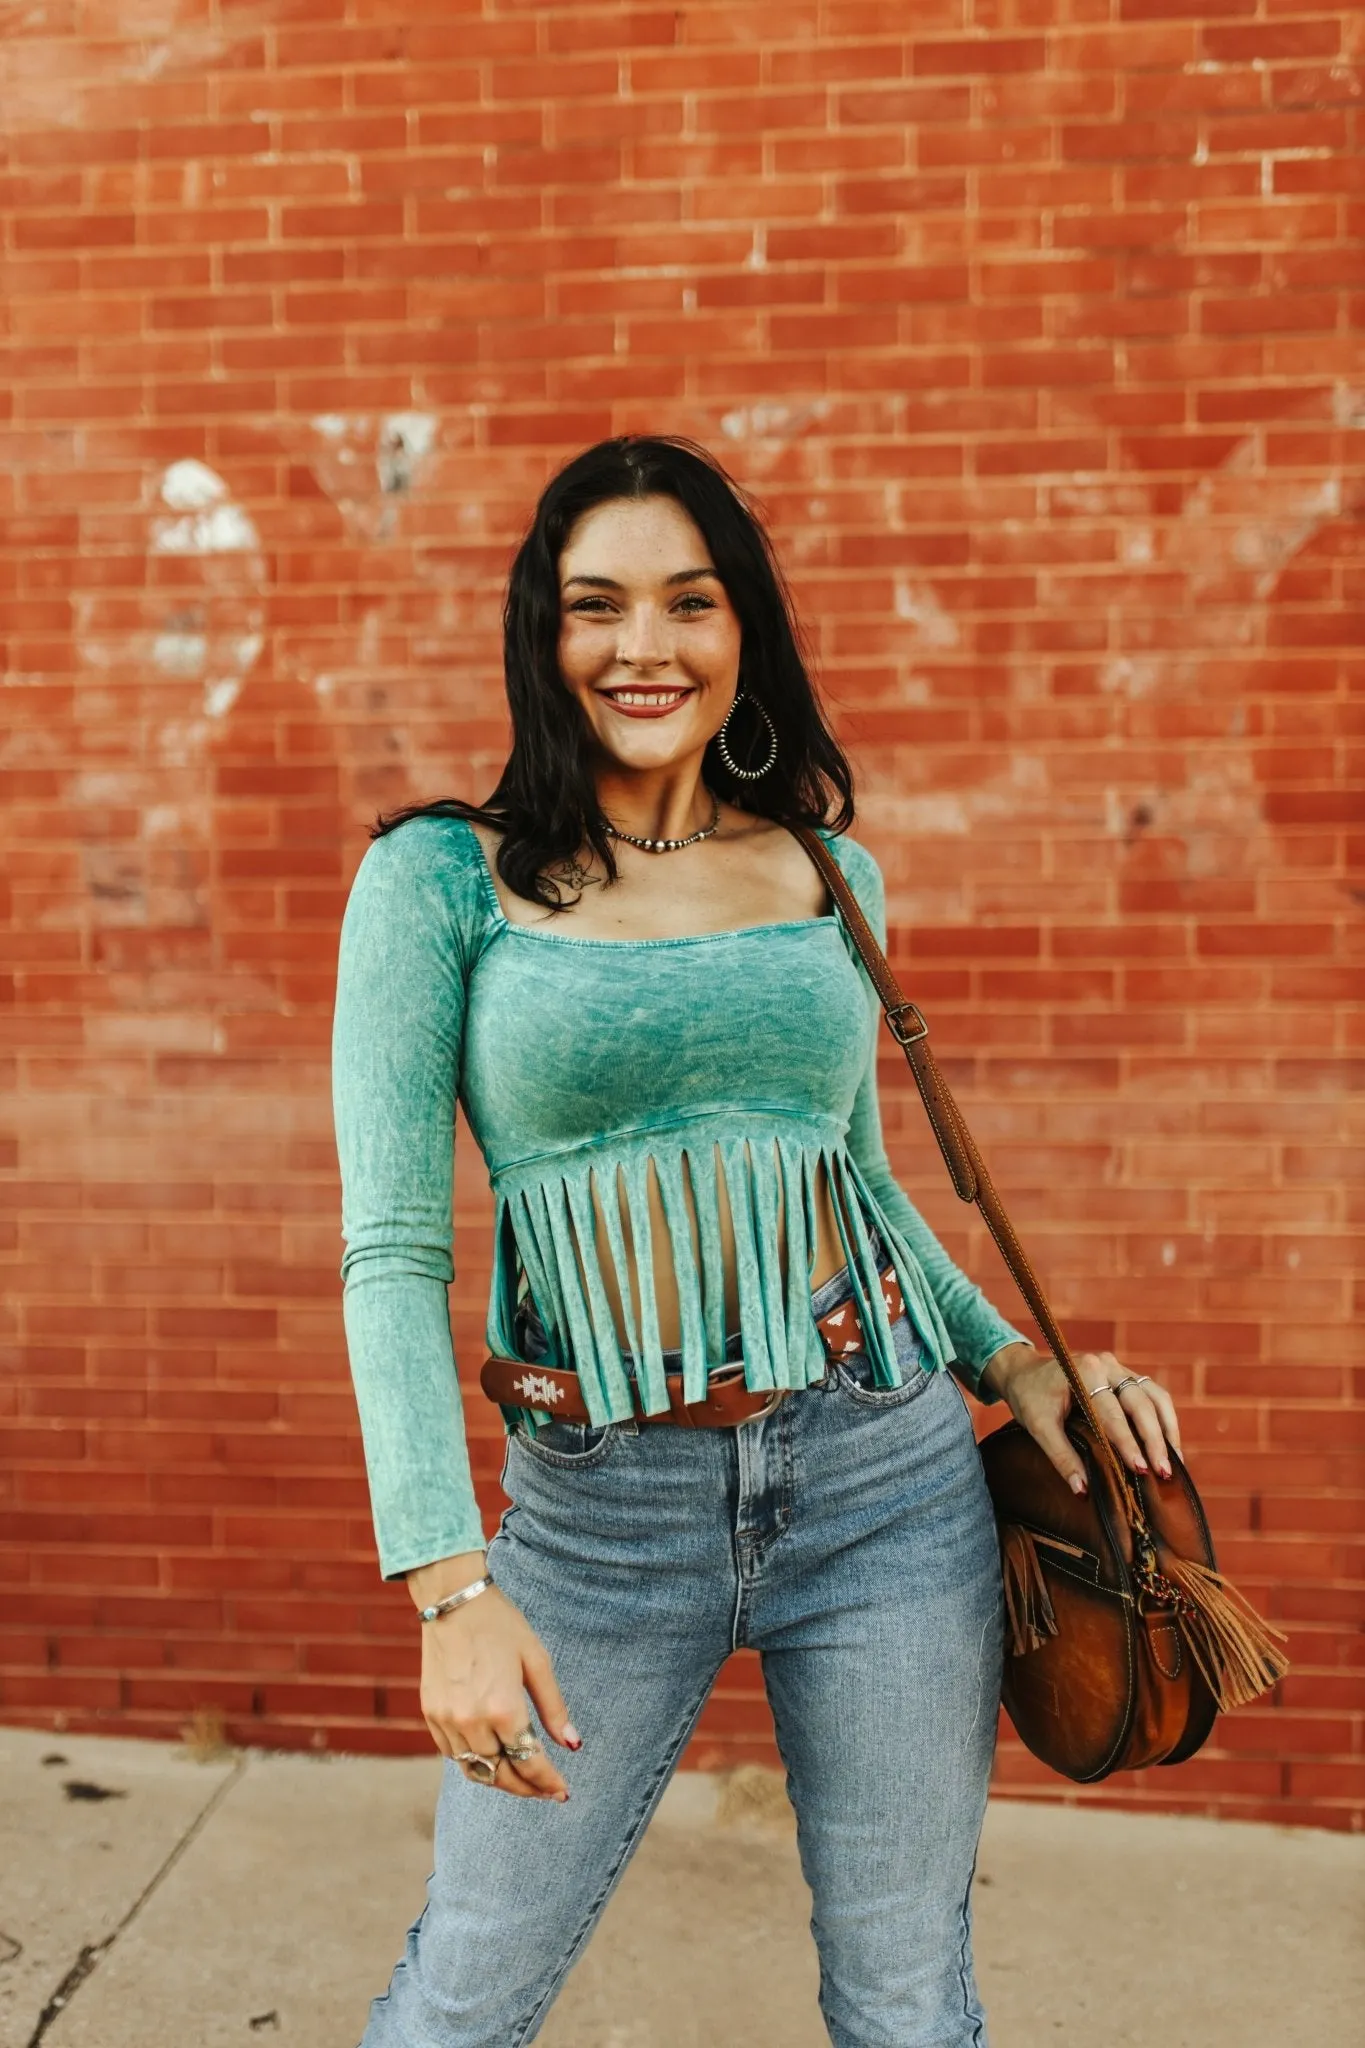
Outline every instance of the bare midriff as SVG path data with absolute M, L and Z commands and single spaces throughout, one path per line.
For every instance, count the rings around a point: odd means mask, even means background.
M 665 1349 L 676 1349 L 681 1341 L 679 1293 L 672 1240 L 654 1172 L 650 1169 L 648 1183 L 653 1275 L 660 1344 Z M 816 1241 L 809 1285 L 814 1290 L 846 1264 L 828 1177 L 822 1162 L 814 1173 Z M 612 1255 L 603 1212 L 602 1197 L 594 1175 L 593 1191 L 598 1265 L 622 1350 L 629 1349 L 628 1325 L 622 1311 L 621 1288 Z M 724 1275 L 725 1327 L 728 1333 L 740 1327 L 734 1229 L 724 1174 L 716 1176 Z M 626 1280 L 639 1328 L 639 1287 L 625 1204 L 621 1204 L 622 1232 L 631 1256 Z M 785 1282 L 787 1266 L 787 1242 L 784 1200 L 779 1186 L 776 1248 Z M 693 1259 L 697 1259 L 695 1206 L 688 1178 L 684 1176 L 684 1197 L 693 1234 Z

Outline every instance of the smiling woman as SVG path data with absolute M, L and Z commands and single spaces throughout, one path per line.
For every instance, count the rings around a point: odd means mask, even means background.
M 955 1265 L 891 1173 L 882 1138 L 875 1071 L 880 1004 L 856 944 L 792 825 L 820 834 L 880 941 L 887 927 L 878 863 L 850 838 L 852 776 L 817 706 L 780 574 L 752 509 L 704 452 L 671 441 L 623 439 L 585 452 L 548 486 L 513 568 L 504 620 L 513 750 L 485 804 L 443 799 L 383 821 L 354 881 L 341 935 L 333 1087 L 343 1180 L 345 1314 L 383 1571 L 406 1578 L 424 1623 L 422 1709 L 448 1765 L 429 1902 L 363 2048 L 486 2048 L 530 2040 L 611 1891 L 731 1649 L 760 1649 L 815 1899 L 826 2019 L 841 2048 L 917 2039 L 959 2048 L 985 2039 L 970 1963 L 969 1884 L 995 1732 L 1003 1599 L 993 1517 L 966 1410 L 947 1370 L 989 1400 L 1003 1394 L 1068 1477 L 1080 1464 L 1063 1431 L 1067 1384 Z M 484 1386 L 503 1407 L 511 1507 L 486 1551 L 471 1484 L 449 1330 L 452 1140 L 457 1096 L 488 1167 L 496 1208 Z M 1128 1376 L 1111 1427 L 1128 1458 L 1161 1457 L 1174 1417 L 1160 1388 Z M 729 724 L 746 695 L 760 723 L 747 746 Z M 485 1786 L 526 1801 L 513 1818 Z
M 694 743 L 706 744 L 732 703 L 736 691 L 742 640 L 738 618 L 713 564 L 706 559 L 686 565 L 704 546 L 693 521 L 674 500 L 659 497 L 599 505 L 577 523 L 561 561 L 563 613 L 559 650 L 561 673 L 608 752 L 640 767 L 669 756 L 656 745 L 636 746 L 628 727 L 671 717 L 687 706 L 686 719 L 695 722 Z M 591 563 L 604 560 L 634 568 L 631 583 L 592 570 Z M 666 737 L 669 754 L 687 734 L 675 728 Z M 611 717 L 625 719 L 624 727 L 605 723 Z
M 675 500 L 658 496 L 600 504 L 578 520 L 561 559 L 562 620 L 558 652 L 561 677 L 582 707 L 604 764 L 619 760 L 625 777 L 615 776 L 617 803 L 631 803 L 639 775 L 668 762 L 682 747 L 697 751 L 718 733 L 735 702 L 742 645 L 740 622 L 694 522 Z M 715 833 L 719 824 L 719 800 L 712 799 L 708 822 L 674 832 L 642 833 L 609 822 L 611 835 L 652 852 L 679 850 Z M 598 776 L 604 811 L 613 809 L 611 788 Z M 629 573 L 628 580 L 600 571 L 603 561 Z
M 738 1327 L 755 1382 L 801 1386 L 823 1358 L 810 1336 L 805 1295 L 844 1264 L 846 1243 L 858 1241 L 868 1270 L 862 1205 L 821 1142 L 792 1146 L 792 1131 L 754 1127 L 724 1148 L 702 1125 L 717 1109 L 715 1076 L 703 1065 L 699 1092 L 653 1051 L 694 1038 L 700 991 L 695 962 L 680 960 L 672 977 L 656 962 L 644 1042 L 637 1048 L 621 1031 L 582 1032 L 583 969 L 563 988 L 575 1042 L 553 1049 L 544 1003 L 529 1010 L 508 990 L 492 1053 L 501 1071 L 517 1064 L 507 1038 L 529 1014 L 540 1052 L 563 1074 L 562 1088 L 556 1169 L 570 1195 L 549 1197 L 538 1154 L 521 1173 L 505 1171 L 495 1111 L 467 1069 L 466 1091 L 512 1231 L 495 1230 L 496 1244 L 556 1244 L 556 1257 L 527 1260 L 556 1354 L 576 1329 L 581 1372 L 590 1375 L 604 1410 L 631 1408 L 618 1352 L 636 1356 L 646 1393 L 665 1403 L 663 1348 L 679 1345 L 689 1399 L 704 1398 L 708 1357 L 723 1354 L 726 1330 Z M 673 497 L 609 498 L 578 517 L 560 555 L 559 677 L 583 711 L 607 833 L 647 853 L 678 853 L 716 838 L 707 855 L 680 863 L 637 862 L 623 888 L 580 860 L 571 876 L 580 893 L 571 916 L 541 913 L 503 887 L 497 907 L 509 925 L 571 927 L 573 939 L 658 945 L 695 938 L 776 931 L 803 932 L 825 912 L 825 888 L 794 840 L 769 819 L 739 815 L 684 771 L 719 733 L 735 704 L 744 643 L 739 617 L 696 522 Z M 851 1007 L 835 971 L 820 982 L 830 1010 L 795 1020 L 767 982 L 745 1030 L 762 1097 L 799 1118 L 810 1106 L 798 1081 L 802 1033 L 814 1024 L 824 1054 Z M 636 1136 L 606 1159 L 588 1152 L 611 1081 L 593 1072 L 596 1059 L 667 1079 L 661 1104 L 635 1103 Z M 505 1311 L 518 1295 L 515 1266 L 495 1273 L 490 1322 L 501 1350 L 515 1343 Z M 739 1095 L 732 1073 L 718 1124 L 732 1141 Z M 506 971 L 520 983 L 529 964 L 516 956 L 510 969 L 491 959 L 484 973 L 489 990 Z M 543 958 L 530 971 L 539 988 L 563 976 Z M 494 863 L 498 837 L 481 822 L 474 829 Z M 889 1328 L 877 1350 L 888 1375 L 895 1374 Z M 566 1105 L 578 1098 L 590 1105 L 580 1123 Z M 835 1209 L 835 1183 L 846 1197 L 842 1229 Z M 752 1231 L 753 1216 L 771 1219 L 768 1231 Z
M 709 823 L 712 796 L 773 823 L 848 828 L 852 821 L 852 774 L 812 688 L 789 593 L 762 526 L 739 488 L 704 451 L 681 439 L 624 437 L 586 450 L 550 481 L 513 563 L 504 613 L 504 669 L 514 738 L 497 787 L 481 805 L 453 798 L 403 807 L 381 822 L 386 832 L 419 815 L 460 816 L 489 827 L 495 871 L 513 897 L 558 915 L 590 909 L 580 896 L 590 873 L 609 897 L 618 878 L 612 831 L 670 840 Z M 700 746 L 704 792 L 676 772 L 645 795 L 634 779 L 690 758 Z M 749 772 L 773 753 L 757 798 Z M 802 859 L 790 846 L 783 881 L 801 874 Z M 810 870 L 795 885 L 817 895 Z

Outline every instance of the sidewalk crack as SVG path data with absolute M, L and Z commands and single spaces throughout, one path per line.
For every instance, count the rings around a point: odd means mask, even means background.
M 83 1947 L 40 2013 L 25 2048 L 37 2048 L 52 2025 L 65 2012 L 77 1990 L 90 1976 L 169 1874 L 245 1771 L 247 1758 L 243 1755 L 237 1758 L 231 1771 L 221 1782 L 112 1931 L 100 1941 Z

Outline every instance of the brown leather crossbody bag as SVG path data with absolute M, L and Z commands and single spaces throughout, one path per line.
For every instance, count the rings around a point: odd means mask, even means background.
M 933 1057 L 922 1012 L 906 998 L 834 857 L 814 830 L 792 828 L 828 884 L 907 1059 L 959 1198 L 978 1207 L 1073 1394 L 1066 1432 L 1086 1468 L 1088 1491 L 1076 1497 L 1031 1435 L 1015 1421 L 986 1437 L 980 1452 L 999 1527 L 1007 1622 L 1003 1702 L 1026 1747 L 1055 1770 L 1079 1782 L 1094 1782 L 1118 1770 L 1186 1760 L 1209 1738 L 1217 1711 L 1248 1703 L 1286 1674 L 1283 1640 L 1218 1571 L 1206 1518 L 1194 1482 L 1174 1451 L 1171 1479 L 1128 1473 L 1110 1443 L 1044 1293 Z

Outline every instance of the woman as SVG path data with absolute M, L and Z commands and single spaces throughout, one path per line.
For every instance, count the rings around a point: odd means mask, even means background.
M 874 1063 L 880 1008 L 792 821 L 821 828 L 879 937 L 886 930 L 881 875 L 871 854 L 842 835 L 853 817 L 851 772 L 816 706 L 780 573 L 745 499 L 703 451 L 673 440 L 624 438 L 587 450 L 549 484 L 512 569 L 504 624 L 513 751 L 485 806 L 447 801 L 406 810 L 380 828 L 358 871 L 343 925 L 335 1031 L 335 1109 L 343 1175 L 345 1315 L 383 1572 L 406 1581 L 422 1617 L 422 1710 L 446 1765 L 428 1904 L 365 2033 L 363 2048 L 495 2048 L 531 2040 L 615 1885 L 732 1648 L 759 1650 L 813 1899 L 824 2018 L 839 2048 L 952 2048 L 986 2039 L 971 1963 L 969 1894 L 998 1710 L 1002 1594 L 992 1514 L 957 1377 L 984 1400 L 1004 1399 L 1079 1491 L 1063 1376 L 958 1271 L 890 1174 L 880 1130 Z M 503 1482 L 512 1503 L 487 1550 L 470 1484 L 448 1326 L 453 1113 L 457 1093 L 488 1164 L 497 1204 L 487 1335 L 508 1439 Z M 1165 1472 L 1177 1422 L 1167 1394 L 1100 1353 L 1087 1361 L 1122 1456 Z

